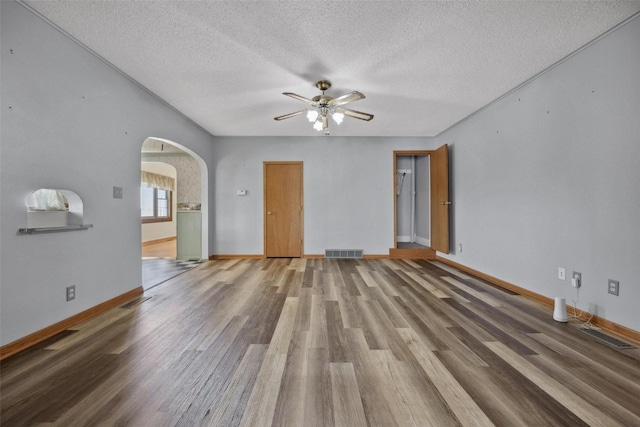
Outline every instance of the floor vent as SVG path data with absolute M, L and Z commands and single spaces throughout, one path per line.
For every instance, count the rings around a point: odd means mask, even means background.
M 344 259 L 359 259 L 363 258 L 363 249 L 326 249 L 325 252 L 325 258 Z
M 130 309 L 138 305 L 139 305 L 148 300 L 152 298 L 150 296 L 148 297 L 144 297 L 133 300 L 120 307 L 120 308 L 129 309 Z
M 592 329 L 580 329 L 584 332 L 598 339 L 619 349 L 632 349 L 637 348 L 632 345 L 627 343 L 605 334 L 600 331 Z

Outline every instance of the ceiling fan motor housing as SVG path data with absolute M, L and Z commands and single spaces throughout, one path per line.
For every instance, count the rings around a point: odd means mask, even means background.
M 320 105 L 319 106 L 327 105 L 333 98 L 333 97 L 326 95 L 320 95 L 313 97 L 312 100 Z

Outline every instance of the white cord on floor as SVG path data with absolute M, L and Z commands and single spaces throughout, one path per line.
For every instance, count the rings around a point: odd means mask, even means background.
M 579 321 L 581 321 L 581 317 L 587 313 L 590 317 L 584 322 L 582 323 L 581 328 L 583 329 L 600 330 L 600 328 L 595 325 L 591 323 L 591 319 L 593 318 L 594 314 L 581 310 L 579 314 L 577 312 L 577 305 L 579 298 L 579 288 L 576 288 L 576 297 L 572 300 L 573 304 L 574 318 Z

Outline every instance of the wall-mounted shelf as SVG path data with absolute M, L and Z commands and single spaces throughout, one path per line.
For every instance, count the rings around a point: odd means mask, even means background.
M 48 227 L 26 228 L 19 228 L 18 232 L 22 234 L 37 234 L 58 232 L 75 231 L 82 230 L 86 230 L 90 228 L 93 228 L 93 224 L 85 224 L 81 225 L 71 225 L 55 227 Z

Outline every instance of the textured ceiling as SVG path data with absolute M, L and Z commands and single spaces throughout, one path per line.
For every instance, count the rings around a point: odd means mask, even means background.
M 346 106 L 376 115 L 370 123 L 346 117 L 341 126 L 330 123 L 332 135 L 361 136 L 434 136 L 535 75 L 640 10 L 640 1 L 309 1 L 84 1 L 24 1 L 38 12 L 214 135 L 319 135 L 303 115 L 276 123 L 273 117 L 304 109 L 306 104 L 281 94 L 290 91 L 310 98 L 320 93 L 313 85 L 319 79 L 329 79 L 334 85 L 327 93 L 335 97 L 355 89 L 365 94 L 367 98 Z

